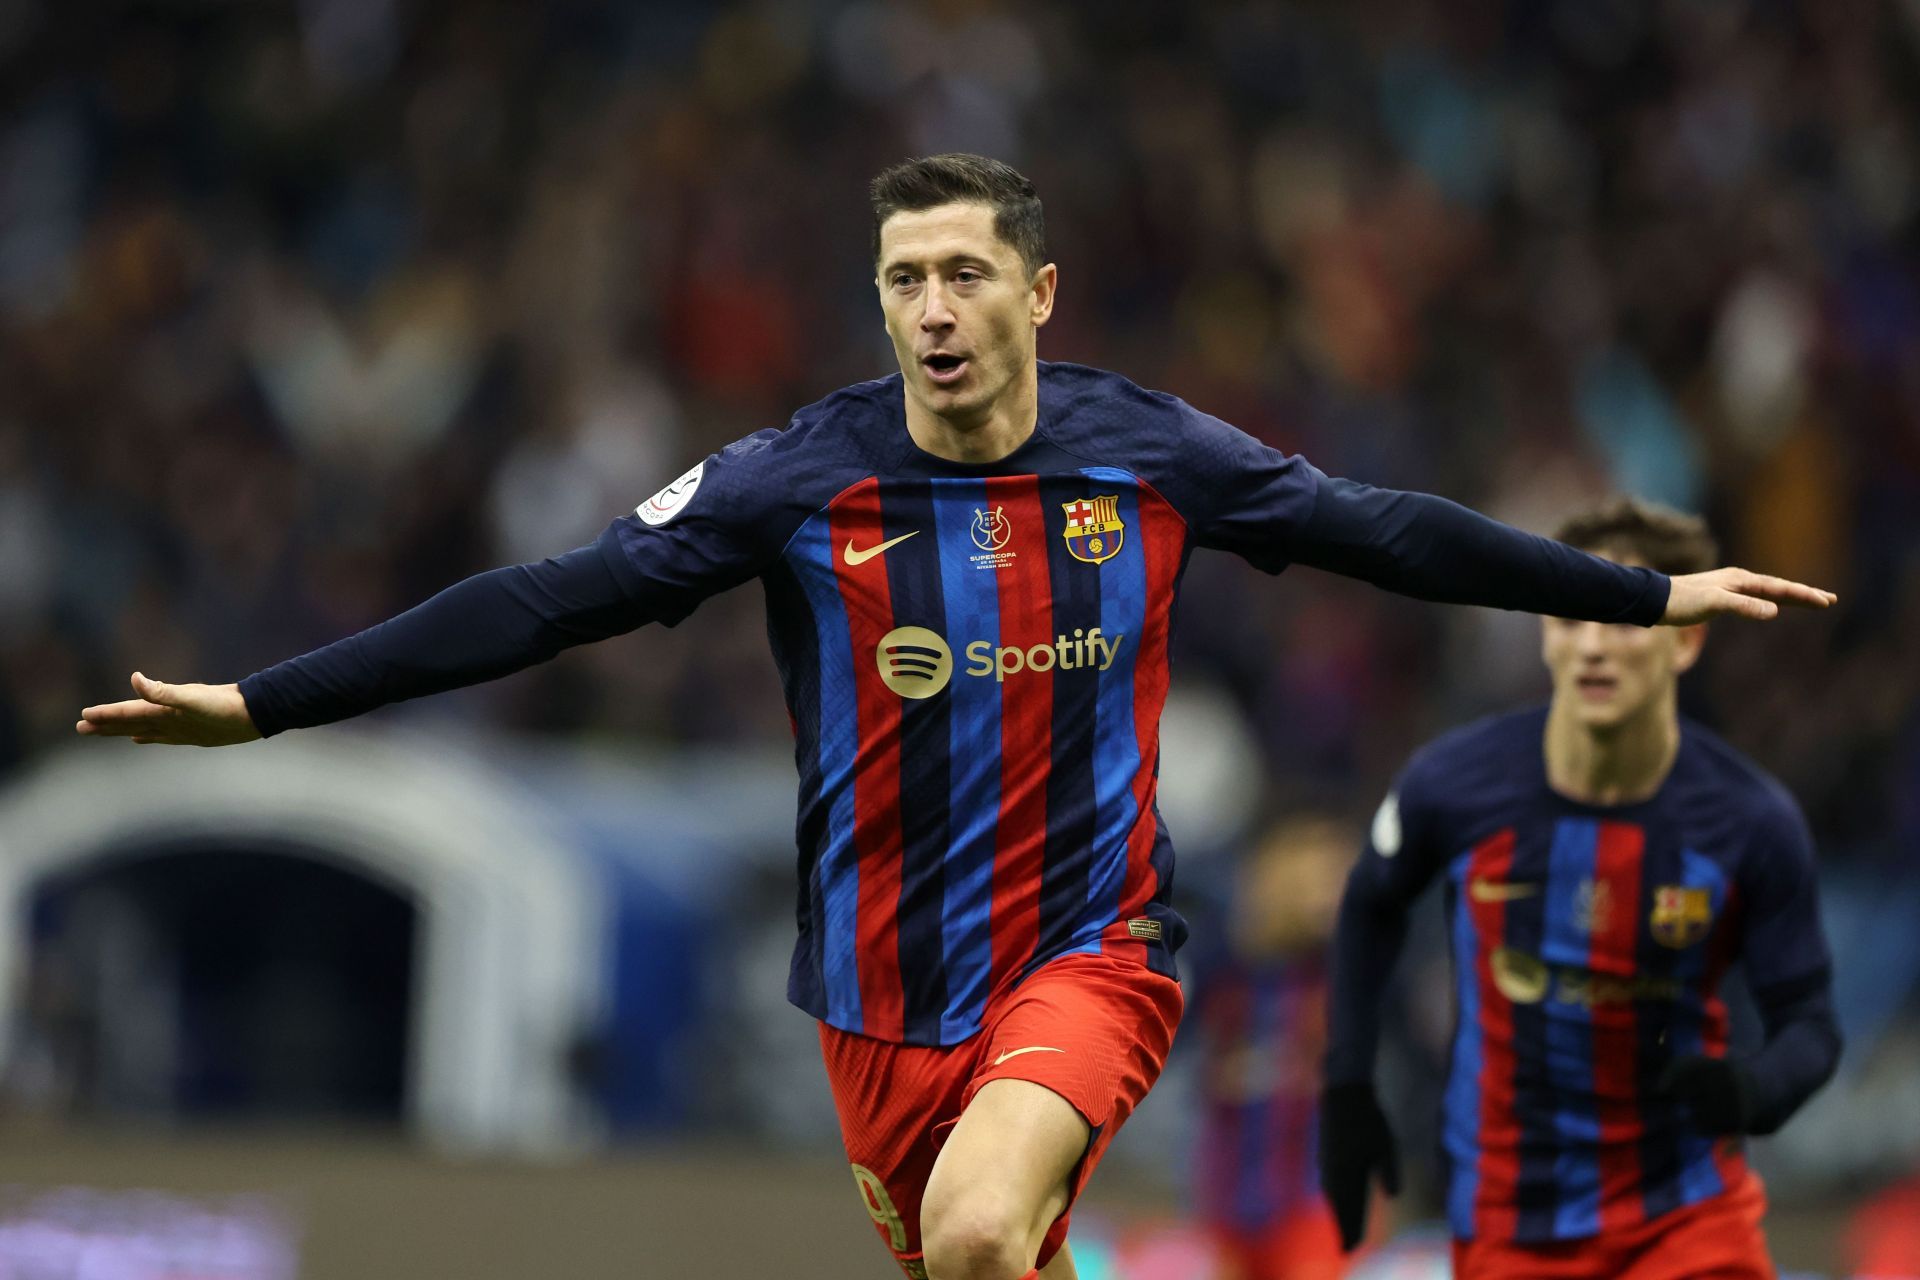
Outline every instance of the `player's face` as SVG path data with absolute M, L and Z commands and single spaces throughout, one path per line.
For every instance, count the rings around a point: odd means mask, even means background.
M 1543 657 L 1551 675 L 1556 708 L 1572 708 L 1580 724 L 1603 732 L 1671 704 L 1679 676 L 1696 662 L 1704 639 L 1705 627 L 1651 627 L 1543 618 Z M 1637 559 L 1600 552 L 1595 553 L 1628 565 L 1641 564 Z
M 1030 275 L 1016 250 L 994 233 L 992 207 L 977 203 L 953 203 L 894 215 L 882 225 L 877 283 L 887 326 L 909 395 L 931 413 L 963 428 L 985 420 L 1012 386 L 1035 365 L 1037 330 L 1050 316 L 1056 270 L 1050 263 Z
M 1285 824 L 1266 834 L 1240 872 L 1235 893 L 1233 931 L 1236 948 L 1248 958 L 1319 950 L 1331 935 L 1347 873 L 1358 845 L 1358 834 L 1336 822 L 1311 819 Z

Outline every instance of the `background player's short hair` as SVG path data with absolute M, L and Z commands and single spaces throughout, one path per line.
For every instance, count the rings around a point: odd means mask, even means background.
M 1042 204 L 1031 181 L 1004 162 L 971 153 L 948 153 L 903 161 L 884 170 L 871 181 L 869 192 L 873 210 L 872 255 L 879 262 L 881 229 L 887 219 L 897 213 L 927 209 L 954 202 L 983 203 L 994 208 L 994 233 L 1018 252 L 1028 273 L 1036 272 L 1047 262 Z
M 1636 560 L 1661 573 L 1676 575 L 1709 571 L 1719 562 L 1718 546 L 1704 518 L 1631 497 L 1619 496 L 1568 517 L 1554 533 L 1555 539 L 1582 550 Z

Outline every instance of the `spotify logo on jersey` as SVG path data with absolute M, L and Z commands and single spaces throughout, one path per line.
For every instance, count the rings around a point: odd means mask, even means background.
M 959 672 L 969 677 L 990 678 L 1000 684 L 1021 673 L 1105 672 L 1114 664 L 1127 638 L 1124 634 L 1107 637 L 1098 626 L 1056 636 L 1051 643 L 1043 642 L 1029 647 L 997 646 L 989 640 L 976 640 L 963 646 L 966 664 Z M 907 699 L 929 699 L 946 688 L 955 674 L 953 651 L 942 635 L 923 627 L 907 626 L 888 632 L 878 643 L 875 656 L 879 674 L 887 688 Z
M 880 677 L 889 689 L 905 698 L 922 699 L 933 697 L 946 687 L 953 673 L 952 652 L 945 639 L 935 632 L 921 627 L 909 626 L 895 629 L 882 638 L 875 651 Z

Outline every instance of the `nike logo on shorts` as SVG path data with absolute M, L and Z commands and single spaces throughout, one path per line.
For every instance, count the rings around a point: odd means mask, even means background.
M 1038 1052 L 1047 1052 L 1064 1053 L 1063 1049 L 1041 1046 L 1030 1046 L 1003 1052 L 991 1065 L 997 1067 L 1009 1059 L 1024 1054 Z

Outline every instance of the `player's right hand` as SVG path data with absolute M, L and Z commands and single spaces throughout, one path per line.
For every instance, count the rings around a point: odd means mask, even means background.
M 1317 1144 L 1320 1184 L 1334 1212 L 1344 1251 L 1353 1251 L 1364 1237 L 1372 1179 L 1376 1174 L 1388 1195 L 1397 1195 L 1401 1186 L 1396 1144 L 1388 1121 L 1380 1108 L 1371 1082 L 1331 1085 L 1322 1093 Z
M 130 679 L 137 699 L 86 707 L 76 725 L 76 732 L 85 736 L 129 737 L 137 744 L 216 746 L 240 744 L 261 738 L 237 685 L 165 684 L 135 672 Z

